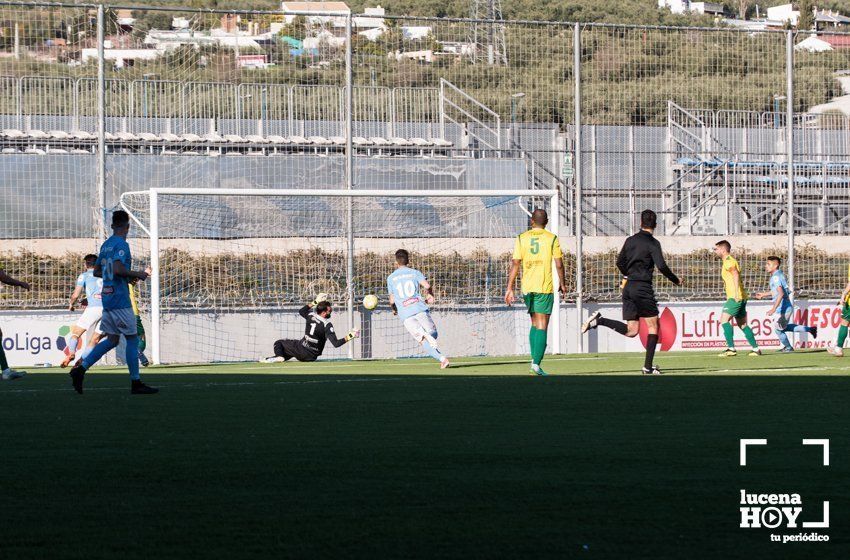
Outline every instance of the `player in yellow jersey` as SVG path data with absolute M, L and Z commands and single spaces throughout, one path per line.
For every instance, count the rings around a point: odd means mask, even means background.
M 848 268 L 848 281 L 842 294 L 839 304 L 841 307 L 841 320 L 837 340 L 835 346 L 830 351 L 835 357 L 843 357 L 843 347 L 848 334 L 848 326 L 850 326 L 850 268 Z
M 761 356 L 754 334 L 748 324 L 746 306 L 748 298 L 748 294 L 743 284 L 739 262 L 731 254 L 731 245 L 726 239 L 715 244 L 715 253 L 722 261 L 721 275 L 725 288 L 726 300 L 720 320 L 727 345 L 727 349 L 719 356 L 724 357 L 731 357 L 737 355 L 734 344 L 734 330 L 731 322 L 734 317 L 738 326 L 743 332 L 752 349 L 750 356 Z
M 144 352 L 146 345 L 146 334 L 140 314 L 139 308 L 137 302 L 137 281 L 130 282 L 129 291 L 130 300 L 137 327 L 138 345 L 138 354 L 140 364 L 144 367 L 148 367 L 150 363 Z
M 553 309 L 555 297 L 552 270 L 553 260 L 559 276 L 559 291 L 563 296 L 566 292 L 566 283 L 563 257 L 558 236 L 544 229 L 548 222 L 548 215 L 544 209 L 535 209 L 532 214 L 530 229 L 516 237 L 512 265 L 509 273 L 505 298 L 506 304 L 510 306 L 515 300 L 514 288 L 521 266 L 522 270 L 521 286 L 524 301 L 530 315 L 531 323 L 529 338 L 532 359 L 531 374 L 547 375 L 540 366 L 546 350 L 549 319 Z

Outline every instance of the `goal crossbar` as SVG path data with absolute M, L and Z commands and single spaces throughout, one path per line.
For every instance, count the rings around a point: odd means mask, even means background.
M 259 189 L 199 188 L 153 188 L 145 191 L 132 191 L 123 193 L 120 198 L 120 205 L 130 216 L 150 237 L 151 295 L 151 357 L 155 364 L 161 363 L 160 310 L 159 201 L 159 195 L 264 197 L 268 196 L 356 198 L 385 198 L 400 197 L 423 198 L 451 198 L 464 197 L 473 198 L 522 197 L 549 198 L 552 210 L 548 228 L 555 236 L 559 234 L 559 218 L 560 192 L 553 189 L 472 189 L 409 190 L 399 189 L 384 190 L 378 189 Z M 147 228 L 125 203 L 125 198 L 132 196 L 147 196 L 149 200 L 149 223 Z M 558 278 L 553 265 L 553 274 L 555 299 L 553 329 L 553 353 L 560 353 L 560 303 L 558 293 Z M 354 316 L 353 278 L 347 278 L 349 289 L 347 301 L 347 313 L 350 319 Z M 348 260 L 355 258 L 353 252 L 349 251 Z

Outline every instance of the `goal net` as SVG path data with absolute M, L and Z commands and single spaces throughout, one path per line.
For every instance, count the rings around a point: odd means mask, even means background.
M 155 271 L 142 296 L 149 304 L 151 350 L 155 360 L 162 363 L 236 361 L 252 361 L 272 354 L 274 340 L 302 337 L 305 324 L 297 310 L 320 292 L 328 293 L 334 308 L 332 321 L 339 336 L 353 328 L 361 329 L 361 337 L 338 349 L 326 346 L 324 358 L 383 358 L 424 356 L 424 352 L 389 308 L 386 278 L 395 268 L 394 252 L 401 247 L 411 252 L 411 266 L 422 271 L 433 285 L 436 301 L 431 312 L 439 331 L 440 348 L 449 356 L 498 355 L 526 353 L 528 320 L 521 304 L 508 309 L 503 299 L 515 236 L 528 228 L 530 210 L 557 208 L 555 191 L 435 191 L 431 192 L 180 189 L 155 189 L 122 195 L 122 204 L 137 224 L 131 242 L 137 260 L 150 260 Z M 366 294 L 376 294 L 380 302 L 377 309 L 369 313 L 360 303 Z M 551 214 L 550 229 L 557 231 L 558 216 Z M 556 350 L 557 326 L 549 346 Z

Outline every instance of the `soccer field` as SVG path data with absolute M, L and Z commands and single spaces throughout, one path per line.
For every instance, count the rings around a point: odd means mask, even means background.
M 145 380 L 163 390 L 158 396 L 129 396 L 126 371 L 97 368 L 87 376 L 85 395 L 73 394 L 67 375 L 51 369 L 0 385 L 2 464 L 3 558 L 180 558 L 291 557 L 744 558 L 850 558 L 850 405 L 850 363 L 819 352 L 722 359 L 712 353 L 664 354 L 657 360 L 669 375 L 645 377 L 635 374 L 643 359 L 637 355 L 589 355 L 549 358 L 544 363 L 551 377 L 529 377 L 525 358 L 461 359 L 446 373 L 426 360 L 220 365 L 152 368 L 142 373 Z M 770 529 L 740 529 L 740 489 L 756 493 L 800 493 L 804 500 L 802 519 L 819 521 L 823 499 L 832 503 L 828 543 L 770 543 Z M 739 438 L 767 438 L 769 446 L 750 448 L 747 468 L 739 466 Z M 822 448 L 801 445 L 802 438 L 830 438 L 830 467 L 821 466 Z

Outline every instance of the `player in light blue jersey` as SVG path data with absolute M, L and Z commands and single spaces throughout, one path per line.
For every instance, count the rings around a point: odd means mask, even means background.
M 105 339 L 98 343 L 89 355 L 79 360 L 70 372 L 74 389 L 82 395 L 85 372 L 108 352 L 117 347 L 121 336 L 125 336 L 126 346 L 126 362 L 131 377 L 131 394 L 152 394 L 159 391 L 142 383 L 139 372 L 138 341 L 136 320 L 131 302 L 129 282 L 133 279 L 144 280 L 148 279 L 149 271 L 133 271 L 130 248 L 126 240 L 130 225 L 129 216 L 123 209 L 113 212 L 112 221 L 113 235 L 102 245 L 93 272 L 94 276 L 102 278 L 102 297 L 103 313 L 101 323 L 101 330 L 105 335 Z
M 424 275 L 418 270 L 408 267 L 409 261 L 409 252 L 400 248 L 395 254 L 396 270 L 387 277 L 387 287 L 389 294 L 389 300 L 394 313 L 398 315 L 405 327 L 430 356 L 439 361 L 442 369 L 449 367 L 450 363 L 447 357 L 440 352 L 437 345 L 437 330 L 429 311 L 428 304 L 433 304 L 434 300 L 432 288 Z
M 756 294 L 757 299 L 772 298 L 773 306 L 765 314 L 770 317 L 776 314 L 774 325 L 777 335 L 782 345 L 780 352 L 793 352 L 793 346 L 788 337 L 787 332 L 808 333 L 817 338 L 817 327 L 810 327 L 802 325 L 797 325 L 790 322 L 794 310 L 791 298 L 791 292 L 784 274 L 780 268 L 781 264 L 781 258 L 774 256 L 769 256 L 765 263 L 765 270 L 771 275 L 769 283 L 770 291 Z
M 94 270 L 98 255 L 90 254 L 84 257 L 85 271 L 78 276 L 75 289 L 70 299 L 68 310 L 74 311 L 77 303 L 82 302 L 85 308 L 81 316 L 71 328 L 71 334 L 68 343 L 68 353 L 61 366 L 66 367 L 75 359 L 80 339 L 88 332 L 94 329 L 94 334 L 90 336 L 90 340 L 82 357 L 88 354 L 100 340 L 102 336 L 99 327 L 103 310 L 101 301 L 102 279 L 94 276 Z

